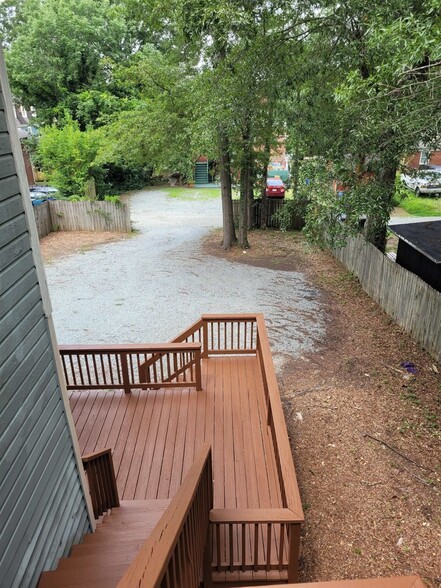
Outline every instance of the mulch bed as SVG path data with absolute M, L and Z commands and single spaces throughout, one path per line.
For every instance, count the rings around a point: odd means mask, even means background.
M 72 231 L 65 231 L 61 232 L 53 232 L 40 240 L 40 248 L 44 263 L 50 263 L 58 259 L 77 253 L 84 253 L 94 248 L 99 245 L 117 241 L 128 238 L 131 234 L 115 232 Z
M 244 251 L 236 247 L 227 252 L 219 249 L 220 233 L 215 231 L 205 240 L 204 251 L 236 262 L 282 270 L 304 272 L 311 284 L 318 288 L 327 318 L 327 333 L 320 349 L 290 361 L 278 376 L 305 514 L 302 543 L 301 581 L 312 581 L 419 573 L 429 587 L 441 587 L 441 367 L 364 293 L 356 279 L 328 253 L 309 247 L 300 234 L 269 231 L 255 231 L 250 234 L 251 249 Z M 401 365 L 408 361 L 416 367 L 415 375 Z

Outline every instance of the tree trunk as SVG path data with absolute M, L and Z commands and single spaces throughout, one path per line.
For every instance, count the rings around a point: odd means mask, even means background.
M 223 130 L 219 129 L 218 133 L 220 157 L 220 170 L 221 194 L 223 221 L 223 233 L 222 248 L 227 250 L 231 248 L 237 241 L 234 224 L 233 212 L 232 193 L 231 165 L 228 138 Z
M 249 213 L 249 200 L 248 196 L 249 172 L 249 168 L 244 161 L 244 163 L 241 169 L 240 186 L 240 204 L 239 227 L 239 246 L 245 249 L 249 248 L 248 235 Z
M 250 140 L 249 124 L 248 121 L 242 136 L 242 163 L 240 173 L 240 207 L 239 230 L 239 245 L 244 249 L 249 248 L 248 235 L 248 231 L 250 224 L 250 212 L 253 182 L 252 175 L 252 161 L 253 155 Z
M 262 161 L 262 175 L 261 198 L 261 211 L 260 228 L 267 228 L 268 206 L 268 198 L 266 194 L 266 187 L 268 175 L 268 167 L 270 159 L 271 144 L 269 140 L 266 140 L 264 147 L 264 151 Z
M 367 219 L 365 229 L 366 240 L 372 244 L 384 253 L 386 249 L 387 235 L 387 225 L 392 207 L 392 200 L 395 188 L 396 166 L 392 164 L 387 166 L 380 174 L 379 179 L 379 185 L 382 192 L 381 209 L 376 213 L 370 214 Z
M 300 141 L 297 135 L 296 137 L 295 150 L 294 155 L 292 179 L 292 183 L 293 195 L 295 199 L 297 196 L 299 185 L 300 163 Z

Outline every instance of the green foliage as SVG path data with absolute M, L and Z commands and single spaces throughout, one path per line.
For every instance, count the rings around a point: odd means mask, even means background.
M 432 216 L 441 216 L 441 198 L 424 198 L 416 196 L 415 194 L 409 191 L 407 196 L 400 202 L 400 207 L 413 216 L 429 217 Z
M 168 197 L 180 200 L 192 201 L 197 200 L 201 200 L 205 201 L 220 198 L 220 190 L 215 188 L 200 188 L 170 187 L 165 188 Z
M 92 177 L 93 164 L 99 149 L 99 143 L 96 133 L 91 130 L 81 132 L 78 125 L 75 121 L 69 120 L 61 129 L 54 126 L 43 128 L 38 150 L 39 160 L 43 170 L 48 176 L 48 181 L 56 187 L 64 197 L 79 196 L 84 195 L 87 181 Z
M 122 206 L 122 202 L 120 197 L 117 195 L 105 195 L 103 199 L 105 201 L 110 202 L 118 206 Z
M 93 0 L 27 0 L 22 3 L 19 23 L 15 26 L 11 45 L 6 55 L 12 90 L 23 106 L 36 108 L 41 119 L 50 124 L 66 111 L 75 117 L 75 103 L 70 111 L 72 95 L 90 91 L 107 93 L 112 79 L 112 61 L 122 61 L 132 48 L 128 41 L 121 3 L 104 0 L 97 2 Z M 76 100 L 81 104 L 91 99 L 80 98 Z

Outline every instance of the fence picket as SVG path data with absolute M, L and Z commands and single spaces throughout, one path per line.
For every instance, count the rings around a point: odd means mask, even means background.
M 74 202 L 58 200 L 52 200 L 33 207 L 39 238 L 44 237 L 52 231 L 102 231 L 131 232 L 130 213 L 128 204 L 124 203 L 118 205 L 112 202 L 102 201 L 84 201 Z
M 372 245 L 364 241 L 363 237 L 357 237 L 349 240 L 345 247 L 334 250 L 334 255 L 353 273 L 357 276 L 363 288 L 394 320 L 414 337 L 436 360 L 441 361 L 441 294 L 435 290 L 415 274 L 398 265 L 384 255 Z

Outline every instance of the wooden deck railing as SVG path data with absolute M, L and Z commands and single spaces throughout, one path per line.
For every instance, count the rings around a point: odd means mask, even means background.
M 186 343 L 198 342 L 202 344 L 202 357 L 206 357 L 214 355 L 233 355 L 237 354 L 244 355 L 256 355 L 257 335 L 256 314 L 235 314 L 227 315 L 204 314 L 199 321 L 195 323 L 189 328 L 173 339 L 173 343 L 182 342 L 188 342 Z
M 274 450 L 279 483 L 284 509 L 242 509 L 213 511 L 211 517 L 213 532 L 213 572 L 275 570 L 287 572 L 288 580 L 292 582 L 297 580 L 298 558 L 300 543 L 300 526 L 304 519 L 297 481 L 268 338 L 263 314 L 227 315 L 202 315 L 200 320 L 172 341 L 177 342 L 200 342 L 202 346 L 202 356 L 238 354 L 257 355 L 262 376 L 267 410 L 266 418 Z
M 296 582 L 300 539 L 300 526 L 303 521 L 303 512 L 269 343 L 263 316 L 259 314 L 227 315 L 203 315 L 199 321 L 183 332 L 168 345 L 149 346 L 64 347 L 60 349 L 69 389 L 123 388 L 127 392 L 134 388 L 193 386 L 201 390 L 201 357 L 237 354 L 256 356 L 259 364 L 266 402 L 266 420 L 270 442 L 273 447 L 283 508 L 225 510 L 213 511 L 211 516 L 212 542 L 212 572 L 237 571 L 282 571 L 290 582 Z
M 195 343 L 172 343 L 159 345 L 129 345 L 59 346 L 67 388 L 80 390 L 109 389 L 123 389 L 127 393 L 136 388 L 194 387 L 201 391 L 201 344 Z
M 97 519 L 111 508 L 120 506 L 114 470 L 111 449 L 104 450 L 83 456 L 82 460 L 88 482 L 95 519 Z
M 209 585 L 210 571 L 207 557 L 212 554 L 207 548 L 209 533 L 209 514 L 213 504 L 213 489 L 211 455 L 211 447 L 207 444 L 203 448 L 186 477 L 182 485 L 152 533 L 142 547 L 137 556 L 119 583 L 117 588 L 131 588 L 135 587 L 155 588 L 160 586 L 178 588 L 198 588 L 202 580 L 206 579 Z

